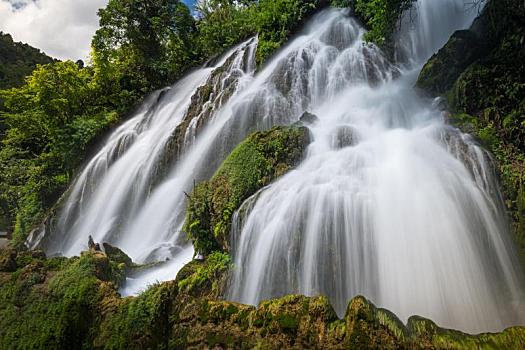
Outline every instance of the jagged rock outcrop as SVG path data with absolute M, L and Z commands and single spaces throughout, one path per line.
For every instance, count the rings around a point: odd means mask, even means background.
M 128 269 L 134 266 L 134 265 L 131 258 L 120 249 L 108 243 L 103 243 L 103 246 L 105 254 L 107 255 L 109 259 L 118 263 L 124 264 Z

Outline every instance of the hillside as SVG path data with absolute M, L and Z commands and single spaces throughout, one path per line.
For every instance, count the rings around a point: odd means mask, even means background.
M 24 83 L 24 78 L 29 75 L 35 68 L 37 64 L 45 64 L 54 62 L 55 60 L 39 50 L 27 44 L 18 42 L 14 42 L 10 34 L 0 32 L 0 89 L 3 89 L 20 86 Z

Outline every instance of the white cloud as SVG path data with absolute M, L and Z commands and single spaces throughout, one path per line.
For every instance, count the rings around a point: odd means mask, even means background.
M 98 9 L 106 6 L 108 0 L 0 0 L 0 30 L 12 34 L 14 41 L 22 41 L 40 49 L 49 55 L 61 59 L 86 59 L 89 53 L 91 39 L 98 26 L 98 20 L 97 13 Z

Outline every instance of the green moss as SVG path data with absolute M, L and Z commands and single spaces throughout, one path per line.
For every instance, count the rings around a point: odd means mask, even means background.
M 112 349 L 125 349 L 134 348 L 138 349 L 151 348 L 160 348 L 166 344 L 166 337 L 169 327 L 169 315 L 174 294 L 173 284 L 166 283 L 164 284 L 159 284 L 149 287 L 147 291 L 135 298 L 128 298 L 120 300 L 112 300 L 112 309 L 108 310 L 102 322 L 99 327 L 100 331 L 94 340 L 94 346 Z
M 132 259 L 120 249 L 111 245 L 107 243 L 103 243 L 104 251 L 105 253 L 112 262 L 119 264 L 124 264 L 124 266 L 128 269 L 134 267 L 135 267 L 135 265 L 132 261 Z
M 6 349 L 15 348 L 34 348 L 38 349 L 59 348 L 81 348 L 89 337 L 93 320 L 96 316 L 96 310 L 101 302 L 104 282 L 113 279 L 109 261 L 105 256 L 88 253 L 79 258 L 66 260 L 56 259 L 46 262 L 44 255 L 30 256 L 31 252 L 17 252 L 17 271 L 11 274 L 9 282 L 0 284 L 0 348 Z M 59 269 L 58 273 L 53 271 Z
M 206 257 L 206 262 L 195 262 L 191 265 L 193 270 L 191 274 L 182 278 L 178 282 L 178 289 L 188 292 L 198 288 L 202 288 L 204 284 L 211 282 L 212 284 L 211 288 L 213 292 L 219 288 L 216 284 L 220 282 L 219 276 L 224 272 L 228 270 L 230 266 L 231 260 L 229 255 L 221 252 L 215 252 Z
M 403 325 L 396 316 L 386 310 L 377 308 L 362 296 L 352 299 L 344 320 L 339 320 L 326 297 L 309 298 L 297 294 L 263 302 L 258 308 L 225 301 L 217 301 L 211 287 L 213 279 L 223 279 L 212 271 L 223 271 L 229 260 L 226 254 L 214 253 L 204 262 L 192 262 L 179 273 L 176 281 L 153 285 L 137 297 L 120 298 L 111 277 L 112 262 L 105 254 L 98 252 L 87 252 L 76 258 L 47 259 L 40 253 L 15 250 L 14 260 L 19 264 L 14 272 L 0 272 L 0 349 L 26 348 L 37 349 L 102 348 L 114 349 L 225 348 L 245 349 L 262 348 L 326 348 L 330 349 L 353 348 L 424 348 L 477 349 L 523 348 L 525 344 L 525 327 L 515 327 L 496 334 L 482 334 L 474 336 L 441 328 L 429 320 L 418 317 L 410 318 L 407 326 Z
M 184 230 L 192 240 L 197 251 L 207 254 L 215 250 L 229 249 L 229 236 L 231 220 L 234 213 L 247 198 L 297 164 L 301 159 L 309 141 L 309 136 L 307 128 L 291 127 L 276 127 L 268 131 L 254 133 L 234 149 L 210 181 L 204 182 L 196 186 L 189 199 Z

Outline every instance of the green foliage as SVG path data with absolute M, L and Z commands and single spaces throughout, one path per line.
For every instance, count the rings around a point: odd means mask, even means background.
M 321 1 L 317 0 L 305 0 L 301 1 L 293 0 L 280 0 L 276 1 L 268 0 L 260 0 L 258 8 L 254 11 L 257 15 L 254 21 L 257 26 L 257 31 L 259 34 L 259 44 L 257 52 L 257 62 L 261 64 L 278 48 L 282 46 L 289 37 L 315 10 L 319 9 L 321 5 Z
M 330 0 L 330 5 L 334 7 L 345 8 L 350 7 L 352 4 L 352 0 Z
M 196 58 L 192 41 L 195 31 L 195 24 L 189 10 L 180 0 L 152 0 L 148 1 L 130 0 L 126 1 L 118 0 L 110 0 L 106 8 L 99 10 L 100 26 L 93 39 L 92 45 L 95 52 L 94 62 L 101 70 L 101 74 L 117 83 L 120 89 L 139 94 L 150 91 L 155 88 L 169 84 L 191 66 Z
M 308 130 L 304 128 L 290 127 L 277 127 L 265 132 L 258 132 L 253 134 L 234 149 L 210 181 L 199 184 L 194 190 L 188 203 L 186 214 L 185 231 L 193 241 L 196 250 L 204 254 L 221 248 L 228 249 L 231 220 L 234 213 L 247 198 L 295 165 L 300 160 L 309 141 Z
M 271 0 L 247 1 L 239 3 L 226 0 L 207 0 L 198 9 L 203 17 L 197 22 L 199 47 L 205 56 L 213 56 L 221 53 L 227 48 L 251 35 L 259 34 L 259 43 L 257 51 L 257 63 L 261 64 L 277 49 L 283 45 L 287 38 L 297 30 L 306 18 L 324 5 L 326 1 L 316 0 L 308 0 L 304 1 L 294 0 Z
M 38 67 L 27 79 L 27 83 L 21 87 L 0 91 L 0 98 L 4 100 L 5 111 L 1 115 L 8 128 L 0 148 L 0 215 L 12 219 L 16 219 L 14 237 L 18 240 L 23 240 L 27 232 L 41 219 L 45 212 L 57 199 L 67 185 L 75 170 L 80 164 L 89 146 L 98 136 L 118 119 L 117 114 L 105 107 L 105 91 L 95 83 L 93 69 L 80 67 L 71 61 L 65 61 Z
M 366 35 L 365 39 L 375 43 L 380 46 L 385 47 L 385 45 L 390 44 L 393 35 L 399 24 L 403 12 L 411 7 L 414 0 L 355 0 L 355 13 L 360 16 L 369 28 L 369 30 Z
M 0 145 L 0 222 L 12 225 L 17 242 L 23 241 L 30 230 L 39 223 L 67 186 L 90 148 L 111 126 L 116 124 L 144 95 L 156 88 L 169 84 L 193 67 L 216 55 L 249 36 L 259 33 L 259 46 L 256 58 L 260 64 L 287 39 L 312 12 L 324 5 L 325 1 L 271 0 L 251 1 L 210 0 L 201 3 L 199 20 L 192 17 L 188 8 L 179 0 L 110 0 L 106 8 L 99 11 L 100 27 L 93 39 L 90 65 L 85 66 L 71 62 L 58 62 L 39 67 L 26 79 L 26 84 L 18 88 L 0 91 L 0 99 L 5 101 L 5 111 L 0 114 L 0 130 L 5 136 Z
M 249 4 L 237 4 L 227 0 L 210 0 L 204 1 L 197 5 L 197 10 L 201 17 L 197 24 L 198 31 L 197 44 L 201 53 L 206 57 L 211 57 L 222 53 L 229 48 L 250 36 L 256 34 L 256 27 L 253 21 L 253 16 L 255 12 L 252 7 L 256 6 L 253 1 Z

